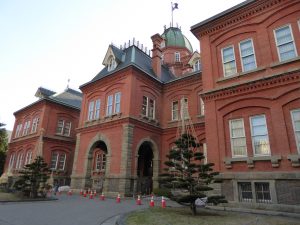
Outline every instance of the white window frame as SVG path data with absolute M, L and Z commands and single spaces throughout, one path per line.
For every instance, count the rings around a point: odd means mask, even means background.
M 298 154 L 300 154 L 300 139 L 298 142 L 297 137 L 297 132 L 299 132 L 300 134 L 300 130 L 296 130 L 295 122 L 293 114 L 295 112 L 299 112 L 300 114 L 300 109 L 295 109 L 290 111 L 292 122 L 294 134 L 297 148 Z
M 20 137 L 20 135 L 22 128 L 22 123 L 18 124 L 16 129 L 15 138 Z
M 266 115 L 265 114 L 261 114 L 259 115 L 255 115 L 250 117 L 249 120 L 251 131 L 251 138 L 253 153 L 254 156 L 270 156 L 271 154 L 271 148 L 269 139 L 268 130 Z M 269 147 L 269 153 L 267 154 L 257 154 L 255 151 L 255 147 L 254 138 L 252 138 L 256 136 L 253 136 L 252 120 L 252 118 L 259 117 L 263 116 L 265 120 L 266 130 L 267 131 L 265 135 L 263 136 L 267 136 L 267 139 Z M 263 135 L 258 135 L 261 136 Z
M 97 151 L 96 156 L 95 168 L 97 171 L 101 171 L 105 170 L 106 162 L 106 153 L 102 151 L 98 152 Z
M 180 52 L 175 52 L 175 62 L 180 62 Z
M 199 94 L 200 103 L 199 101 L 200 105 L 200 114 L 201 116 L 205 115 L 205 107 L 204 102 L 200 95 Z
M 193 65 L 193 70 L 194 72 L 199 71 L 200 71 L 200 60 L 199 59 L 195 61 Z
M 295 57 L 297 57 L 298 56 L 294 38 L 293 33 L 292 27 L 291 24 L 288 24 L 284 25 L 273 30 L 276 46 L 277 52 L 278 57 L 280 62 L 283 62 L 291 59 L 287 59 L 285 60 L 281 59 L 281 57 L 278 44 L 276 33 L 277 30 L 287 27 L 289 27 L 291 33 L 291 37 L 292 39 L 293 45 L 295 52 Z M 282 44 L 283 45 L 288 43 L 289 42 Z
M 63 134 L 65 136 L 70 136 L 71 132 L 72 125 L 71 121 L 64 121 Z M 66 132 L 66 124 L 70 124 L 69 128 L 68 133 L 64 133 Z
M 147 96 L 143 96 L 142 99 L 142 115 L 148 117 L 148 103 L 149 105 L 148 101 L 148 97 Z M 145 113 L 144 115 L 143 109 L 145 106 Z M 144 98 L 146 100 L 146 104 L 144 104 Z
M 95 108 L 94 113 L 94 119 L 99 119 L 100 117 L 101 102 L 100 98 L 99 100 L 98 98 L 95 102 L 94 107 Z
M 204 141 L 204 143 L 202 143 L 203 149 L 203 154 L 205 158 L 204 159 L 204 164 L 207 164 L 208 163 L 207 152 L 207 145 Z
M 58 159 L 57 166 L 57 170 L 62 171 L 66 170 L 65 169 L 66 159 L 66 153 L 58 153 Z M 62 155 L 64 157 L 63 166 L 63 168 L 58 168 L 60 167 L 61 159 Z
M 113 56 L 110 56 L 108 60 L 108 69 L 107 67 L 108 72 L 109 72 L 115 69 L 117 65 L 115 60 Z
M 237 67 L 235 53 L 234 45 L 231 45 L 227 46 L 221 49 L 222 63 L 224 77 L 229 77 L 237 73 Z M 234 58 L 235 59 L 231 60 L 234 61 L 235 65 L 235 69 L 234 73 L 230 74 L 226 74 L 225 65 L 226 63 L 231 62 L 231 61 L 225 62 L 224 61 L 224 55 L 223 51 L 226 49 L 229 49 L 227 48 L 232 48 L 233 50 L 233 54 Z
M 171 110 L 172 116 L 171 114 L 172 120 L 173 121 L 179 120 L 179 110 L 180 112 L 179 107 L 179 101 L 178 100 L 176 101 L 172 101 Z M 174 108 L 174 103 L 177 103 L 177 108 L 175 111 Z M 176 110 L 177 114 L 177 118 L 174 117 L 174 113 Z
M 152 99 L 149 98 L 148 110 L 149 112 L 148 113 L 148 117 L 152 119 L 155 119 L 155 107 L 156 109 L 155 105 L 155 101 L 156 100 Z M 153 108 L 151 107 L 151 103 L 149 102 L 153 101 Z M 151 109 L 153 111 L 152 113 L 152 117 L 151 114 Z
M 9 164 L 8 168 L 11 169 L 13 169 L 15 162 L 16 153 L 14 151 L 10 156 Z
M 233 146 L 234 148 L 233 143 L 233 139 L 237 139 L 244 138 L 246 143 L 246 135 L 245 130 L 244 119 L 242 118 L 238 118 L 236 119 L 230 119 L 229 122 L 230 137 L 231 149 L 232 157 L 235 158 L 247 157 L 247 143 L 244 144 L 246 144 L 245 147 L 245 154 L 243 155 L 237 155 L 234 153 Z M 233 137 L 232 128 L 232 123 L 233 121 L 237 121 L 239 120 L 243 121 L 242 122 L 244 134 L 243 136 L 235 137 Z
M 56 130 L 56 134 L 58 134 L 63 135 L 64 131 L 64 128 L 65 120 L 61 119 L 58 119 L 57 124 Z M 62 123 L 61 127 L 59 126 L 60 124 L 61 121 Z M 60 128 L 60 131 L 57 129 Z
M 244 40 L 240 42 L 239 43 L 239 48 L 240 58 L 242 66 L 242 71 L 245 72 L 251 71 L 257 68 L 256 56 L 254 46 L 253 39 L 251 38 Z M 255 67 L 249 70 L 245 71 L 244 65 L 243 58 L 245 58 L 249 56 L 250 56 L 253 55 L 254 59 Z M 245 43 L 246 42 L 247 42 L 250 41 L 252 46 L 253 54 L 249 54 L 244 56 L 242 56 L 241 44 Z
M 32 159 L 32 151 L 27 151 L 25 159 L 25 161 L 24 165 L 30 164 Z
M 106 111 L 106 115 L 109 116 L 113 114 L 113 95 L 108 95 L 107 98 L 107 104 Z
M 190 117 L 189 113 L 188 98 L 184 97 L 183 97 L 180 102 L 180 109 L 184 109 L 182 110 L 184 111 L 180 112 L 181 118 L 179 119 L 189 119 Z M 183 107 L 182 105 L 183 103 Z
M 115 92 L 114 99 L 114 113 L 117 114 L 115 113 L 120 113 L 121 111 L 121 92 L 117 92 L 116 94 Z M 118 97 L 119 95 L 119 99 L 118 101 Z
M 94 114 L 94 104 L 95 106 L 94 101 L 90 101 L 89 103 L 88 110 L 88 121 L 93 120 Z
M 59 153 L 55 151 L 51 153 L 50 166 L 51 167 L 50 170 L 56 170 L 58 165 Z M 55 165 L 55 167 L 52 167 L 53 155 L 56 154 Z
M 35 133 L 37 130 L 37 129 L 39 122 L 39 117 L 35 117 L 32 121 L 31 133 Z
M 254 182 L 254 189 L 256 201 L 258 203 L 272 203 L 272 196 L 271 191 L 270 184 L 269 182 L 265 182 L 261 181 L 263 182 Z M 262 192 L 264 197 L 265 194 L 263 193 L 269 193 L 270 197 L 270 199 L 264 199 L 266 198 L 260 199 L 258 199 L 258 192 Z M 262 184 L 267 184 L 268 188 L 268 191 L 262 190 L 260 189 L 259 191 L 257 188 L 258 185 L 264 185 Z
M 23 152 L 19 152 L 17 158 L 16 167 L 14 167 L 18 170 L 22 168 L 23 160 L 24 160 L 24 156 Z
M 25 122 L 22 135 L 23 136 L 27 135 L 29 132 L 30 125 L 31 121 L 29 120 Z

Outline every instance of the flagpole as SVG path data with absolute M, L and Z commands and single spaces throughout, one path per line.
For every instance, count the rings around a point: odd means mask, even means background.
M 173 7 L 173 3 L 171 1 L 171 14 L 172 16 L 171 27 L 173 27 L 173 10 L 174 12 Z

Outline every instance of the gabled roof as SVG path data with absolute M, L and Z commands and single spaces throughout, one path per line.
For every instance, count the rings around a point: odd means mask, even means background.
M 81 108 L 82 97 L 82 93 L 77 91 L 70 88 L 66 88 L 63 93 L 56 94 L 49 96 L 44 96 L 42 97 L 38 96 L 40 99 L 36 101 L 31 104 L 24 107 L 15 112 L 14 111 L 14 115 L 19 112 L 28 108 L 44 100 L 49 101 L 62 105 L 80 110 Z M 41 89 L 39 88 L 37 92 Z M 43 89 L 47 90 L 48 89 L 42 88 Z
M 176 78 L 166 66 L 162 65 L 161 76 L 160 78 L 156 76 L 152 68 L 152 61 L 151 57 L 134 45 L 131 46 L 123 50 L 121 50 L 115 46 L 111 45 L 111 48 L 115 55 L 115 57 L 117 57 L 122 60 L 120 61 L 115 69 L 109 72 L 107 66 L 102 69 L 91 81 L 84 84 L 79 87 L 83 87 L 89 84 L 108 76 L 114 73 L 130 66 L 133 66 L 139 69 L 144 72 L 149 76 L 157 80 L 162 83 L 164 83 Z

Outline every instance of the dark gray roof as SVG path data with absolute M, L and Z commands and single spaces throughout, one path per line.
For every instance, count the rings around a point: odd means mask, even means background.
M 134 45 L 131 46 L 123 50 L 121 50 L 115 46 L 111 45 L 116 58 L 121 59 L 117 66 L 114 70 L 110 71 L 107 70 L 107 67 L 104 67 L 91 81 L 84 84 L 79 87 L 81 87 L 115 73 L 116 72 L 130 66 L 133 66 L 137 68 L 146 73 L 146 74 L 162 83 L 164 83 L 176 78 L 166 66 L 162 65 L 161 76 L 161 78 L 158 78 L 155 74 L 152 68 L 152 61 L 151 57 Z
M 56 92 L 50 90 L 42 87 L 39 87 L 35 94 L 35 96 L 40 98 L 45 97 L 46 97 L 56 94 Z
M 51 99 L 59 103 L 61 103 L 65 105 L 74 107 L 80 109 L 81 107 L 82 97 L 82 93 L 79 92 L 75 90 L 68 88 L 64 90 L 66 91 L 59 94 L 54 95 L 49 97 L 49 99 Z
M 215 20 L 219 19 L 219 18 L 231 13 L 232 12 L 241 8 L 251 3 L 257 1 L 255 0 L 247 0 L 243 2 L 228 9 L 205 20 L 199 23 L 194 25 L 191 27 L 191 31 L 192 31 L 198 28 Z

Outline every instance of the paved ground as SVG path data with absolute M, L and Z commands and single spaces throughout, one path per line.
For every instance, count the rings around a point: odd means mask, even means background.
M 105 201 L 101 201 L 98 197 L 92 200 L 76 195 L 71 196 L 61 195 L 57 201 L 31 202 L 5 203 L 0 203 L 0 225 L 101 225 L 99 224 L 107 225 L 114 224 L 118 215 L 139 209 L 147 208 L 149 203 L 146 199 L 142 199 L 142 205 L 138 206 L 135 201 L 131 198 L 121 200 L 121 203 L 116 203 L 115 199 L 106 199 Z

